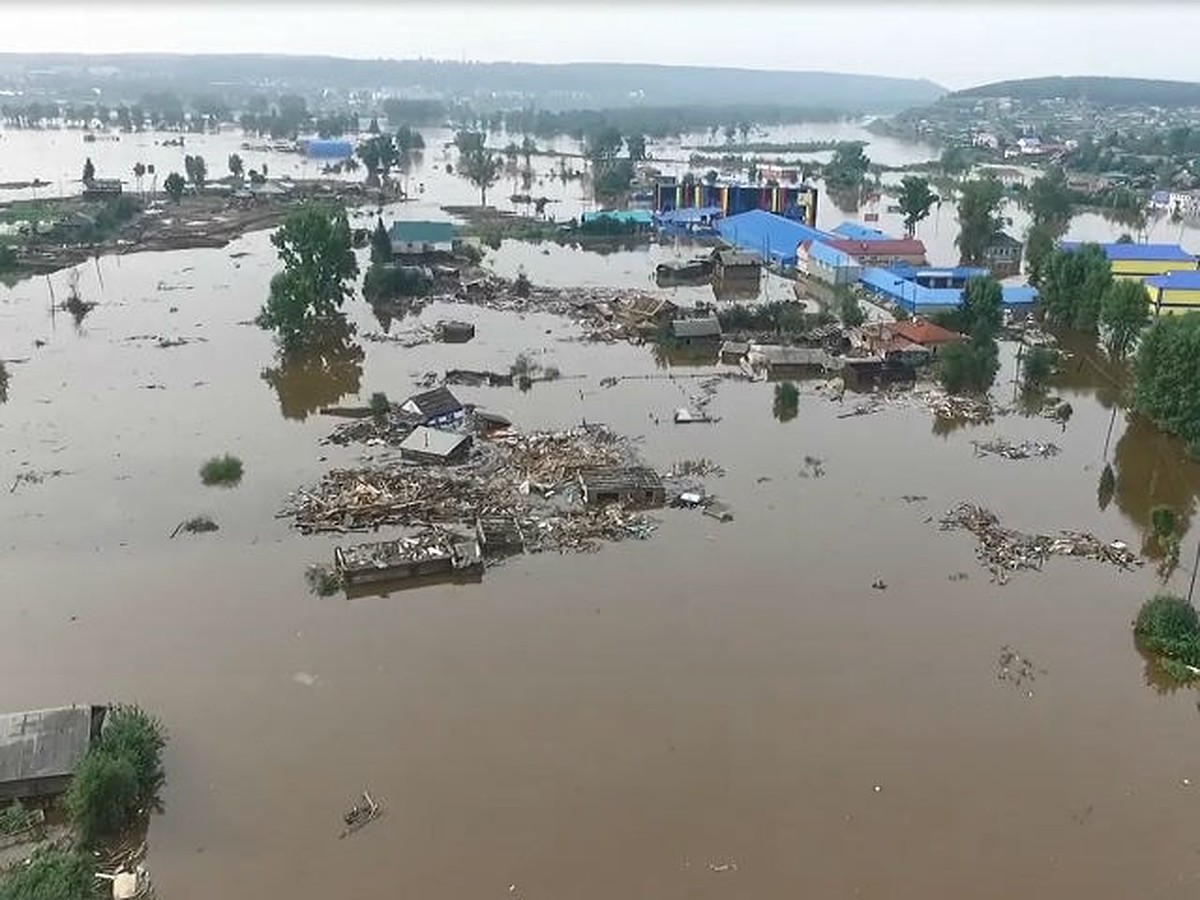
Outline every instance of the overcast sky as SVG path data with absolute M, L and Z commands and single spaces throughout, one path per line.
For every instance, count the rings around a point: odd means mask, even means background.
M 305 3 L 175 5 L 169 1 L 124 5 L 94 1 L 80 7 L 45 0 L 37 6 L 3 6 L 0 51 L 149 52 L 234 52 L 320 54 L 364 58 L 437 58 L 545 62 L 608 61 L 833 71 L 923 77 L 953 89 L 1000 79 L 1059 74 L 1122 75 L 1200 81 L 1200 55 L 1187 49 L 1200 28 L 1200 5 L 1032 2 L 968 2 L 913 6 L 900 2 L 880 6 L 856 0 L 832 4 L 782 2 L 760 5 L 738 3 L 566 2 L 527 4 L 440 2 L 354 6 L 337 2 Z M 1161 42 L 1165 30 L 1178 39 Z

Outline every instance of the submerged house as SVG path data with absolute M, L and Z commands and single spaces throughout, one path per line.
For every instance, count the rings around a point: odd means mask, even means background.
M 19 798 L 48 796 L 64 792 L 68 787 L 76 767 L 99 736 L 107 708 L 94 705 L 71 706 L 5 714 L 0 715 L 0 804 Z
M 751 344 L 745 358 L 746 365 L 754 372 L 763 372 L 769 381 L 789 380 L 815 376 L 841 369 L 841 360 L 820 348 L 757 344 Z
M 720 281 L 747 280 L 757 280 L 761 272 L 761 262 L 759 258 L 752 254 L 730 249 L 719 249 L 712 252 L 713 277 Z
M 720 342 L 722 335 L 720 321 L 714 316 L 678 319 L 673 320 L 671 324 L 672 335 L 678 343 L 687 346 L 715 344 Z
M 1175 271 L 1163 275 L 1146 278 L 1144 284 L 1149 294 L 1153 311 L 1157 315 L 1200 311 L 1200 271 Z
M 433 426 L 451 424 L 462 419 L 465 414 L 465 408 L 449 389 L 443 386 L 410 397 L 400 407 L 401 411 L 411 417 L 420 425 Z
M 858 260 L 849 254 L 834 248 L 819 240 L 803 241 L 797 248 L 796 257 L 796 269 L 801 274 L 834 286 L 849 285 L 857 281 L 862 271 L 862 267 Z
M 84 200 L 103 200 L 112 199 L 122 194 L 122 182 L 118 179 L 92 179 L 84 184 L 82 196 Z
M 393 255 L 422 255 L 442 252 L 447 253 L 452 252 L 458 231 L 452 223 L 427 221 L 394 221 L 388 232 Z
M 591 506 L 619 503 L 631 507 L 648 507 L 661 506 L 665 501 L 665 490 L 659 475 L 652 469 L 641 466 L 593 470 L 580 473 L 579 480 L 584 503 Z
M 983 250 L 983 264 L 995 278 L 1001 279 L 1019 275 L 1021 271 L 1021 266 L 1024 246 L 1022 242 L 1003 232 L 998 232 Z
M 400 445 L 401 458 L 416 462 L 432 464 L 448 464 L 461 461 L 465 458 L 472 444 L 472 436 L 418 425 Z

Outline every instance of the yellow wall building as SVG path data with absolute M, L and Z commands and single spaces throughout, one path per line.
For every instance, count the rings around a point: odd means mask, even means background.
M 1157 315 L 1193 312 L 1200 312 L 1200 271 L 1176 271 L 1161 275 L 1146 278 L 1144 284 L 1150 296 L 1153 309 Z

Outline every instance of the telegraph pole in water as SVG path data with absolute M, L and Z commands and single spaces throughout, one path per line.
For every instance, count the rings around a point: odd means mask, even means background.
M 1200 566 L 1200 542 L 1198 542 L 1197 551 L 1194 560 L 1188 595 L 1188 601 L 1190 606 L 1192 603 L 1194 590 L 1196 585 L 1197 575 L 1197 571 Z

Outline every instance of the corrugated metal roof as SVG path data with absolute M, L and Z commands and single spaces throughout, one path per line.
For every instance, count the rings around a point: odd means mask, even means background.
M 879 230 L 868 227 L 859 223 L 846 221 L 834 228 L 833 232 L 846 238 L 851 239 L 870 241 L 875 240 L 893 240 L 891 236 Z
M 718 233 L 727 241 L 744 250 L 758 254 L 761 258 L 783 265 L 795 265 L 797 247 L 802 241 L 829 240 L 830 236 L 816 229 L 799 222 L 761 210 L 752 210 L 718 220 L 715 226 Z
M 808 254 L 810 258 L 833 268 L 857 267 L 861 264 L 852 256 L 842 251 L 836 249 L 821 241 L 812 241 L 808 246 Z
M 443 386 L 409 397 L 404 406 L 411 404 L 419 414 L 428 417 L 434 417 L 456 412 L 462 409 L 462 404 L 447 387 Z
M 389 237 L 394 242 L 421 243 L 428 243 L 432 244 L 453 242 L 458 232 L 452 223 L 428 221 L 394 221 L 389 231 Z
M 90 747 L 92 715 L 92 707 L 81 705 L 0 715 L 0 783 L 13 782 L 70 775 Z
M 722 334 L 720 323 L 716 317 L 698 317 L 694 318 L 678 319 L 672 321 L 672 329 L 675 336 L 681 338 L 718 337 Z
M 910 309 L 925 307 L 953 307 L 960 304 L 962 297 L 962 288 L 928 288 L 901 276 L 898 272 L 888 269 L 870 267 L 863 269 L 858 281 L 869 288 L 884 295 Z M 1033 304 L 1038 296 L 1036 289 L 1027 285 L 1001 285 L 1002 301 L 1007 307 Z
M 876 239 L 872 240 L 850 239 L 841 238 L 829 241 L 831 247 L 853 255 L 857 253 L 868 253 L 873 256 L 925 256 L 926 250 L 924 243 L 917 239 Z
M 1099 244 L 1109 261 L 1164 261 L 1195 262 L 1195 257 L 1177 244 L 1143 244 L 1128 242 L 1124 243 Z M 1061 242 L 1060 248 L 1069 252 L 1074 252 L 1084 245 L 1083 242 Z
M 1176 271 L 1163 275 L 1146 278 L 1144 282 L 1147 286 L 1167 290 L 1200 290 L 1200 271 L 1188 270 L 1190 271 Z
M 407 451 L 442 457 L 449 457 L 471 438 L 466 435 L 427 427 L 419 426 L 401 443 L 400 448 L 402 452 Z

